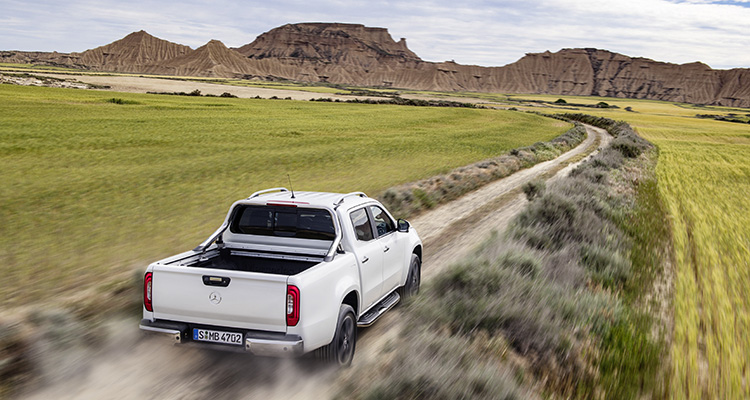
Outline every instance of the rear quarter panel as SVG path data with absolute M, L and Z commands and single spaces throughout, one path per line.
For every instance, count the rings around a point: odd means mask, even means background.
M 357 263 L 353 253 L 346 254 L 337 254 L 332 261 L 322 263 L 299 274 L 289 277 L 288 284 L 297 286 L 300 291 L 300 320 L 296 327 L 288 327 L 287 334 L 299 334 L 304 339 L 305 353 L 330 343 L 333 338 L 338 318 L 339 310 L 345 296 L 352 291 L 359 291 L 359 275 Z

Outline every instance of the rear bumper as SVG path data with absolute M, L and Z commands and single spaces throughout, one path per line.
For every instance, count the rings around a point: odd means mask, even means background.
M 282 357 L 297 356 L 304 354 L 304 342 L 300 336 L 296 335 L 288 335 L 283 333 L 243 330 L 245 346 L 244 344 L 244 350 L 255 355 L 264 356 Z M 169 337 L 172 342 L 176 344 L 181 344 L 194 343 L 203 346 L 229 350 L 235 350 L 238 348 L 193 341 L 190 332 L 191 326 L 185 323 L 169 321 L 142 319 L 139 325 L 141 330 L 151 333 L 160 334 Z M 222 327 L 210 327 L 221 331 Z

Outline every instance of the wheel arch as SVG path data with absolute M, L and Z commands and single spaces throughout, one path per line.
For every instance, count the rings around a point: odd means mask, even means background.
M 355 313 L 355 317 L 359 317 L 359 293 L 355 290 L 353 290 L 348 293 L 344 297 L 341 304 L 346 304 L 352 307 Z
M 413 249 L 412 254 L 416 254 L 419 258 L 421 263 L 422 259 L 422 245 L 420 244 Z

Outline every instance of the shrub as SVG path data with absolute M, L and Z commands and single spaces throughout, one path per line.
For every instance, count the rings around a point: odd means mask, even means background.
M 126 105 L 141 104 L 136 101 L 131 100 L 127 100 L 120 98 L 111 98 L 106 100 L 106 102 L 121 105 Z
M 435 201 L 431 199 L 429 195 L 423 190 L 418 188 L 412 190 L 415 198 L 421 203 L 421 205 L 425 208 L 429 209 L 435 207 Z
M 546 184 L 545 181 L 538 179 L 528 182 L 522 186 L 522 190 L 523 190 L 528 200 L 531 201 L 543 194 L 546 188 Z
M 581 248 L 581 263 L 592 272 L 594 280 L 602 283 L 604 287 L 612 287 L 621 288 L 630 277 L 630 264 L 628 260 L 621 255 L 617 250 L 600 247 L 596 245 L 583 245 Z
M 577 121 L 591 125 L 608 130 L 616 124 L 616 121 L 608 118 L 595 116 L 579 113 L 565 113 L 555 115 L 568 120 Z
M 489 337 L 502 337 L 517 352 L 531 361 L 531 370 L 538 375 L 547 375 L 553 370 L 555 375 L 548 384 L 560 387 L 562 391 L 584 390 L 593 378 L 585 369 L 580 347 L 572 333 L 576 329 L 605 315 L 613 316 L 619 313 L 619 304 L 603 295 L 579 292 L 575 287 L 558 283 L 543 262 L 549 255 L 520 247 L 495 236 L 484 244 L 474 257 L 459 264 L 438 276 L 411 305 L 414 312 L 416 326 L 426 326 L 437 333 L 445 326 L 454 337 L 466 338 L 485 334 Z M 605 321 L 598 323 L 604 327 Z
M 487 349 L 486 343 L 459 336 L 445 336 L 428 329 L 420 328 L 407 330 L 398 340 L 397 346 L 399 350 L 384 368 L 383 377 L 373 380 L 371 373 L 353 377 L 336 398 L 372 399 L 521 399 L 529 398 L 530 394 L 518 384 L 515 373 L 491 359 L 494 348 Z M 500 347 L 502 342 L 495 346 Z
M 612 141 L 611 146 L 614 149 L 620 151 L 626 158 L 634 158 L 639 156 L 645 149 L 649 147 L 649 144 L 644 141 L 637 136 L 630 134 L 622 134 Z

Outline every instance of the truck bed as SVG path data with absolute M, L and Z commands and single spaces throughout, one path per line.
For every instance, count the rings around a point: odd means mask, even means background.
M 191 265 L 193 267 L 208 268 L 222 270 L 236 270 L 240 271 L 283 275 L 295 275 L 304 271 L 319 263 L 315 261 L 286 260 L 269 258 L 232 255 L 229 249 L 222 249 L 217 257 Z

